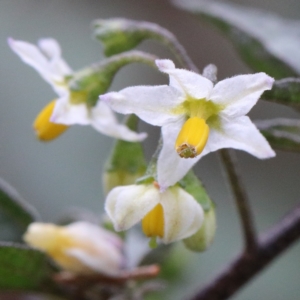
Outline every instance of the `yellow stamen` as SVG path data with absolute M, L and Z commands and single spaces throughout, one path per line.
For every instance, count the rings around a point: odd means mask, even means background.
M 38 115 L 35 120 L 33 125 L 37 138 L 42 141 L 49 141 L 54 139 L 61 135 L 70 126 L 67 126 L 62 124 L 58 124 L 50 122 L 50 118 L 53 112 L 55 104 L 55 100 L 53 100 L 47 105 L 43 109 Z
M 164 236 L 164 215 L 163 208 L 161 204 L 158 204 L 143 218 L 142 223 L 142 229 L 144 233 L 147 237 L 155 237 L 157 236 L 161 238 Z
M 193 158 L 200 154 L 203 150 L 206 144 L 209 134 L 209 128 L 204 119 L 196 117 L 192 117 L 187 120 L 184 124 L 177 138 L 175 145 L 176 150 L 180 157 L 187 158 Z

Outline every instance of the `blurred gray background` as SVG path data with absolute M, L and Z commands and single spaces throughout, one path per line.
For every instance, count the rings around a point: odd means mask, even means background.
M 12 184 L 26 200 L 36 207 L 45 221 L 56 221 L 69 206 L 82 207 L 101 214 L 104 200 L 101 183 L 101 172 L 113 141 L 88 127 L 74 126 L 58 139 L 49 143 L 41 143 L 36 140 L 31 126 L 36 115 L 55 95 L 48 84 L 43 81 L 36 72 L 22 62 L 9 48 L 6 41 L 7 37 L 29 41 L 35 43 L 40 37 L 54 37 L 60 42 L 65 58 L 74 71 L 102 58 L 101 45 L 91 39 L 90 22 L 97 18 L 124 17 L 155 22 L 175 33 L 200 69 L 209 63 L 214 63 L 218 66 L 220 79 L 240 73 L 246 73 L 250 70 L 241 62 L 231 45 L 214 29 L 186 13 L 175 9 L 165 0 L 49 0 L 45 1 L 31 0 L 0 0 L 0 70 L 1 74 L 0 129 L 0 176 Z M 190 293 L 198 286 L 203 284 L 240 250 L 242 243 L 236 211 L 229 192 L 223 179 L 218 159 L 215 154 L 210 154 L 197 164 L 197 171 L 217 205 L 218 227 L 216 239 L 210 250 L 203 254 L 191 254 L 183 249 L 183 253 L 189 255 L 183 281 L 165 299 L 183 299 L 186 293 Z M 298 202 L 300 191 L 299 182 L 300 158 L 298 154 L 278 152 L 275 159 L 260 161 L 247 154 L 239 152 L 243 175 L 250 197 L 258 228 L 261 232 L 272 225 Z M 299 256 L 300 245 L 295 245 L 232 299 L 239 300 L 266 299 L 281 299 L 292 300 L 299 299 L 300 260 Z M 167 83 L 166 78 L 144 66 L 135 65 L 124 68 L 116 77 L 111 90 L 118 90 L 129 85 Z M 300 2 L 296 0 L 235 1 L 235 2 L 269 10 L 290 18 L 300 18 Z M 268 118 L 280 116 L 300 117 L 293 111 L 287 107 L 260 102 L 251 113 L 251 118 Z M 140 48 L 148 51 L 152 51 L 165 58 L 172 56 L 160 46 L 152 42 L 146 42 Z M 145 143 L 147 158 L 154 151 L 158 130 L 151 129 L 150 137 Z M 142 123 L 141 130 L 147 130 L 151 128 Z

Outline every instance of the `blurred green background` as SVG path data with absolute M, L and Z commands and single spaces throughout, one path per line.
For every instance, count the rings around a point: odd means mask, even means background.
M 65 58 L 74 71 L 102 58 L 101 45 L 91 39 L 90 22 L 97 18 L 124 17 L 155 22 L 175 33 L 200 69 L 210 62 L 217 65 L 220 79 L 240 73 L 251 72 L 238 57 L 230 43 L 214 29 L 186 13 L 176 9 L 164 0 L 56 0 L 39 1 L 35 0 L 0 0 L 0 70 L 1 74 L 0 129 L 0 176 L 13 185 L 25 199 L 37 208 L 45 221 L 56 221 L 69 206 L 81 207 L 101 213 L 104 199 L 101 183 L 101 172 L 113 141 L 88 127 L 74 126 L 56 141 L 47 144 L 38 142 L 35 138 L 31 126 L 36 115 L 55 95 L 48 84 L 43 81 L 36 72 L 22 62 L 9 48 L 6 41 L 7 36 L 35 43 L 40 37 L 54 37 L 60 42 Z M 183 279 L 166 299 L 184 299 L 184 295 L 193 292 L 197 286 L 204 284 L 211 277 L 240 250 L 242 243 L 236 211 L 229 192 L 222 176 L 218 159 L 215 154 L 210 154 L 197 165 L 196 171 L 206 185 L 209 193 L 217 204 L 218 227 L 216 239 L 210 250 L 203 254 L 192 254 L 182 249 L 182 255 L 189 255 L 187 265 L 184 270 Z M 259 231 L 267 229 L 298 202 L 300 191 L 299 183 L 300 163 L 299 154 L 278 152 L 275 159 L 261 161 L 244 153 L 238 152 L 243 175 L 250 197 Z M 295 245 L 233 298 L 237 300 L 268 299 L 281 299 L 292 300 L 299 299 L 300 260 L 299 256 L 300 245 Z M 124 68 L 116 77 L 111 90 L 118 90 L 129 85 L 166 83 L 167 79 L 156 72 L 144 66 L 135 65 Z M 296 0 L 239 1 L 235 2 L 269 10 L 290 18 L 300 18 L 300 2 Z M 251 113 L 251 118 L 268 118 L 281 116 L 298 118 L 299 115 L 287 107 L 260 102 Z M 141 130 L 151 130 L 150 136 L 145 143 L 147 158 L 155 149 L 158 131 L 142 123 Z M 172 57 L 163 47 L 152 42 L 146 42 L 139 48 L 149 51 L 153 51 L 163 58 Z M 2 226 L 0 234 L 5 237 L 6 229 Z

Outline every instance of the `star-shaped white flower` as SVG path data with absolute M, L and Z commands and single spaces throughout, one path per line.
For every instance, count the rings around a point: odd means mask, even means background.
M 158 86 L 138 86 L 125 88 L 119 92 L 112 92 L 101 96 L 102 100 L 110 105 L 115 111 L 125 114 L 134 113 L 146 122 L 158 126 L 162 126 L 163 146 L 158 158 L 157 167 L 157 179 L 162 191 L 178 182 L 199 159 L 210 152 L 223 148 L 233 148 L 243 150 L 261 159 L 272 157 L 276 155 L 266 140 L 247 116 L 245 116 L 256 103 L 263 91 L 271 89 L 274 79 L 263 73 L 237 76 L 220 81 L 214 86 L 210 80 L 196 73 L 182 69 L 176 69 L 174 63 L 169 60 L 157 60 L 156 63 L 160 71 L 169 74 L 171 84 Z
M 124 264 L 124 257 L 122 253 L 123 249 L 123 242 L 117 235 L 98 226 L 87 222 L 76 222 L 65 226 L 60 226 L 48 223 L 31 223 L 28 228 L 24 236 L 25 242 L 31 246 L 47 253 L 62 269 L 78 274 L 83 274 L 102 273 L 112 275 L 117 274 Z
M 45 81 L 49 83 L 57 94 L 58 98 L 44 109 L 38 117 L 35 123 L 37 134 L 41 136 L 41 139 L 49 140 L 61 134 L 67 127 L 62 125 L 60 126 L 52 126 L 53 123 L 63 124 L 68 126 L 73 124 L 86 125 L 90 125 L 103 134 L 128 141 L 138 141 L 142 140 L 146 137 L 145 133 L 137 133 L 128 129 L 125 125 L 119 124 L 114 114 L 106 104 L 99 100 L 94 107 L 88 107 L 85 102 L 75 103 L 71 101 L 70 92 L 66 80 L 66 76 L 70 76 L 73 72 L 61 55 L 61 50 L 57 41 L 51 38 L 41 39 L 36 46 L 27 42 L 14 40 L 9 37 L 8 42 L 10 47 L 24 62 L 34 68 L 41 76 Z
M 176 186 L 168 188 L 164 192 L 160 192 L 156 182 L 149 184 L 132 185 L 116 187 L 109 193 L 106 199 L 105 208 L 108 215 L 114 224 L 115 230 L 120 231 L 128 229 L 142 220 L 142 227 L 146 236 L 153 238 L 160 237 L 164 243 L 168 243 L 188 237 L 198 231 L 202 224 L 204 215 L 202 208 L 192 196 L 180 187 Z

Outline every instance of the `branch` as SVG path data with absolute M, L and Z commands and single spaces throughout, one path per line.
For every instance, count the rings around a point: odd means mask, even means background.
M 201 290 L 194 295 L 190 300 L 226 300 L 231 296 L 263 269 L 279 255 L 296 241 L 300 236 L 300 205 L 299 205 L 264 235 L 259 239 L 256 251 L 250 253 L 245 252 L 241 254 L 230 264 L 213 280 L 209 283 Z
M 257 245 L 256 231 L 255 231 L 253 219 L 249 203 L 248 197 L 241 179 L 240 171 L 238 167 L 237 159 L 234 150 L 221 149 L 220 153 L 223 164 L 226 170 L 226 172 L 230 186 L 234 195 L 235 202 L 238 210 L 241 222 L 244 235 L 245 245 L 245 249 L 250 252 L 255 250 Z

